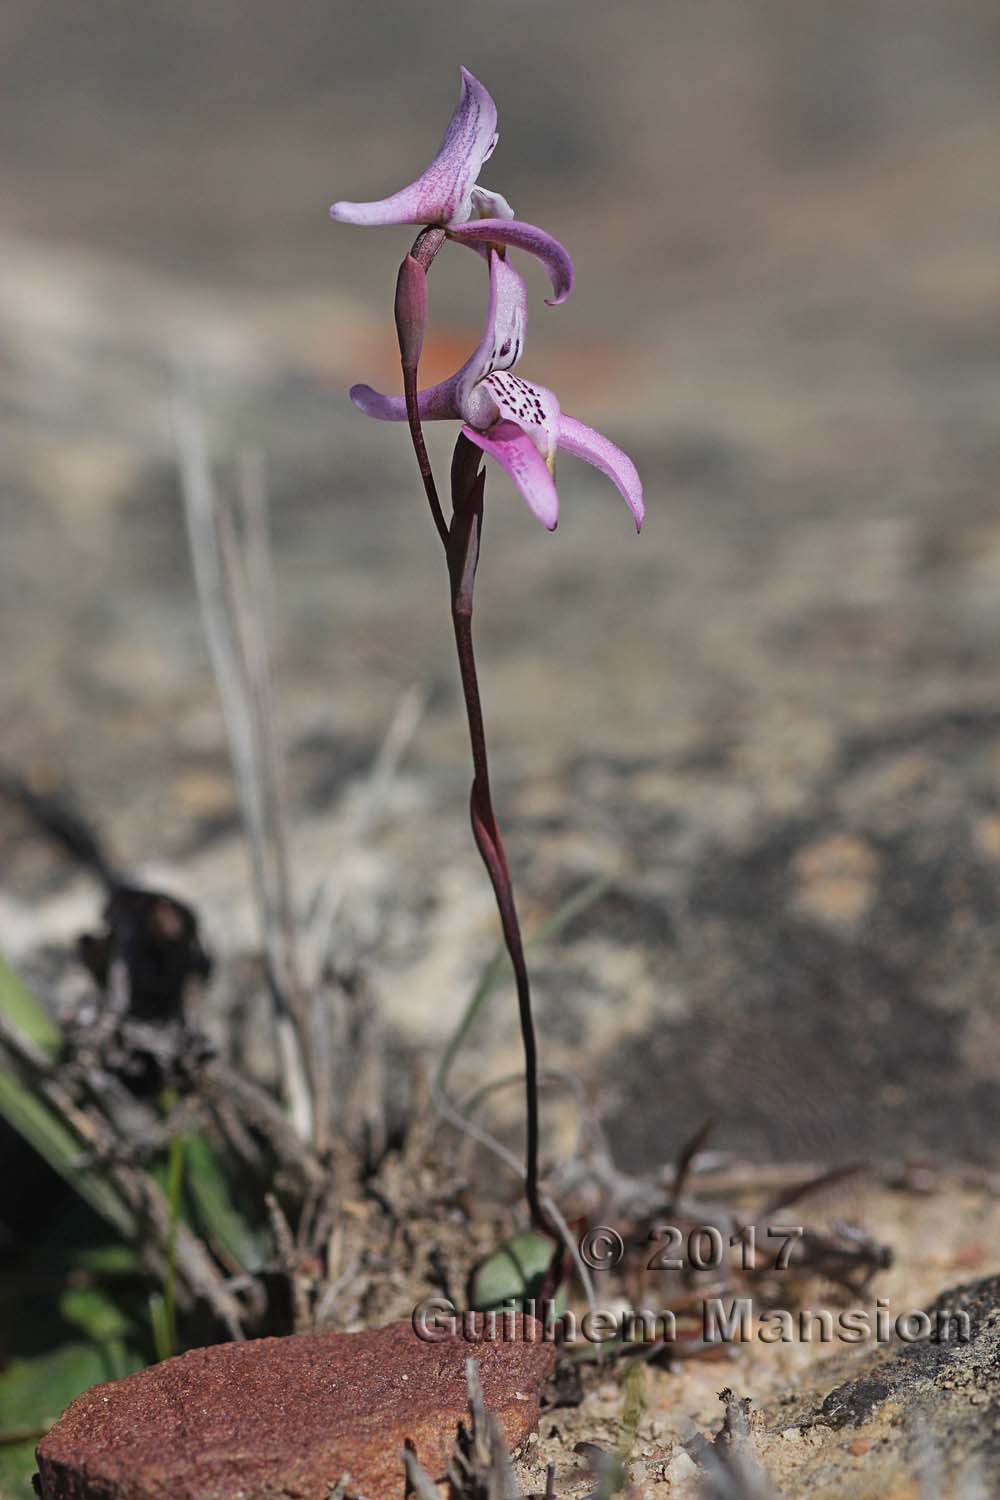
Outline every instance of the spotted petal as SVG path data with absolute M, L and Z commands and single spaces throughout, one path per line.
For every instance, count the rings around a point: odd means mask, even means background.
M 515 484 L 529 508 L 548 530 L 554 530 L 558 520 L 559 502 L 552 474 L 531 438 L 513 422 L 501 420 L 483 433 L 467 425 L 461 430 L 469 440 L 502 465 Z
M 489 251 L 490 272 L 489 293 L 483 333 L 478 347 L 456 377 L 458 404 L 464 419 L 472 425 L 484 429 L 492 424 L 500 414 L 492 393 L 483 383 L 496 372 L 510 370 L 518 361 L 524 348 L 527 326 L 527 289 L 519 273 L 494 250 Z
M 482 167 L 494 148 L 497 137 L 497 111 L 492 97 L 478 80 L 463 67 L 460 98 L 434 161 L 412 184 L 386 199 L 370 202 L 339 201 L 331 207 L 331 216 L 337 221 L 365 226 L 418 224 L 461 225 L 473 212 L 472 191 Z
M 618 488 L 633 515 L 637 532 L 641 530 L 645 513 L 642 484 L 632 460 L 618 447 L 593 429 L 562 413 L 559 419 L 558 448 L 583 459 L 606 475 Z
M 501 418 L 516 423 L 532 440 L 551 472 L 554 472 L 556 452 L 560 426 L 560 408 L 558 400 L 553 392 L 543 387 L 527 381 L 509 371 L 496 371 L 485 379 Z
M 496 218 L 478 218 L 449 227 L 449 236 L 455 240 L 474 248 L 484 248 L 491 244 L 499 244 L 523 250 L 541 260 L 549 276 L 554 294 L 548 305 L 557 305 L 568 297 L 573 287 L 574 269 L 571 257 L 563 245 L 551 235 L 536 226 L 513 219 Z

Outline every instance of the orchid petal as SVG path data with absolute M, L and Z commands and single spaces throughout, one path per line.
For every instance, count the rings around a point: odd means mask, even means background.
M 485 433 L 465 425 L 462 430 L 464 435 L 484 452 L 498 461 L 512 479 L 531 511 L 547 529 L 554 530 L 558 521 L 559 501 L 552 474 L 531 438 L 512 421 L 499 421 Z
M 472 191 L 479 173 L 496 143 L 497 110 L 492 97 L 479 81 L 463 67 L 460 98 L 434 161 L 413 183 L 388 198 L 371 202 L 337 201 L 330 210 L 332 218 L 341 222 L 364 226 L 419 224 L 459 225 L 469 218 L 472 208 Z
M 509 370 L 519 357 L 523 348 L 527 321 L 527 291 L 520 274 L 494 251 L 490 251 L 490 280 L 487 310 L 483 332 L 476 350 L 454 376 L 418 394 L 418 410 L 422 420 L 460 419 L 485 430 L 497 421 L 502 413 L 485 379 L 496 372 Z M 351 401 L 364 413 L 380 420 L 401 421 L 407 417 L 404 397 L 383 395 L 363 383 L 350 390 Z
M 476 185 L 471 191 L 471 216 L 473 220 L 486 219 L 514 220 L 515 216 L 514 211 L 506 198 L 501 194 Z
M 352 387 L 349 394 L 353 404 L 366 415 L 382 421 L 403 421 L 408 420 L 404 396 L 390 396 L 379 393 L 366 384 L 358 384 Z M 418 397 L 418 411 L 422 421 L 461 419 L 463 414 L 458 408 L 456 398 L 456 376 L 449 379 L 420 393 Z
M 462 416 L 472 425 L 485 429 L 497 419 L 498 411 L 488 388 L 482 384 L 493 372 L 510 370 L 519 358 L 524 346 L 527 324 L 527 289 L 518 272 L 494 251 L 490 251 L 490 277 L 488 303 L 483 332 L 478 347 L 456 376 L 457 400 Z
M 458 242 L 477 248 L 488 243 L 505 245 L 526 251 L 542 261 L 551 281 L 554 296 L 546 301 L 551 305 L 557 305 L 568 297 L 573 287 L 574 269 L 570 255 L 558 240 L 536 226 L 522 222 L 498 217 L 490 219 L 476 219 L 449 227 L 449 236 Z
M 558 445 L 560 449 L 583 459 L 606 475 L 616 486 L 625 500 L 634 518 L 637 532 L 641 530 L 645 513 L 642 484 L 632 460 L 612 442 L 591 428 L 568 416 L 560 414 Z
M 558 400 L 552 391 L 523 379 L 508 371 L 498 371 L 485 378 L 501 418 L 515 423 L 531 438 L 551 472 L 554 468 L 560 424 L 560 408 Z

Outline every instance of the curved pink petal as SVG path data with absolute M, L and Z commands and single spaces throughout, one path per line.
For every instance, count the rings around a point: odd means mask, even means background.
M 473 426 L 484 429 L 497 420 L 498 410 L 489 390 L 482 384 L 493 372 L 509 370 L 519 359 L 524 347 L 527 325 L 527 289 L 518 272 L 494 251 L 489 251 L 490 278 L 487 308 L 482 336 L 477 349 L 455 377 L 457 400 L 463 418 Z
M 472 212 L 472 191 L 481 169 L 496 144 L 497 111 L 492 96 L 463 66 L 460 98 L 434 161 L 413 183 L 388 198 L 371 202 L 337 201 L 330 210 L 331 216 L 339 222 L 365 226 L 416 224 L 461 225 Z
M 559 502 L 552 474 L 531 438 L 513 422 L 501 420 L 484 433 L 465 425 L 462 430 L 466 437 L 488 455 L 496 459 L 512 479 L 531 511 L 547 529 L 554 530 L 558 522 Z
M 448 228 L 449 237 L 474 249 L 489 244 L 502 244 L 526 251 L 542 261 L 549 276 L 554 294 L 548 301 L 549 305 L 557 305 L 568 297 L 573 287 L 574 269 L 570 254 L 559 241 L 536 226 L 512 219 L 494 218 L 490 219 L 476 219 Z
M 485 382 L 489 388 L 501 418 L 515 423 L 531 438 L 550 470 L 554 470 L 561 415 L 557 397 L 548 389 L 527 381 L 509 371 L 497 371 L 487 377 Z
M 379 393 L 366 384 L 358 384 L 352 387 L 349 394 L 353 404 L 366 415 L 384 421 L 403 421 L 408 420 L 404 396 L 390 396 Z M 418 411 L 422 421 L 461 419 L 462 415 L 456 403 L 456 376 L 418 394 Z
M 632 460 L 618 447 L 593 429 L 570 417 L 560 414 L 558 447 L 583 459 L 602 472 L 616 485 L 626 502 L 634 518 L 637 532 L 641 530 L 645 513 L 642 484 Z

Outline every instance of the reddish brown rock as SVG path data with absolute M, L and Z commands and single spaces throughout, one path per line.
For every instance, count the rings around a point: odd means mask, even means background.
M 455 1334 L 433 1344 L 417 1337 L 408 1321 L 354 1334 L 305 1335 L 214 1346 L 184 1354 L 119 1381 L 95 1387 L 75 1400 L 40 1444 L 37 1454 L 42 1500 L 324 1500 L 343 1473 L 351 1472 L 351 1488 L 372 1500 L 401 1500 L 404 1490 L 401 1451 L 410 1439 L 423 1466 L 434 1476 L 444 1473 L 458 1421 L 467 1413 L 465 1361 L 475 1356 L 487 1406 L 500 1420 L 510 1447 L 520 1446 L 538 1421 L 538 1388 L 554 1363 L 553 1345 L 540 1343 L 540 1325 L 518 1319 L 504 1331 L 498 1318 L 494 1339 L 472 1343 Z

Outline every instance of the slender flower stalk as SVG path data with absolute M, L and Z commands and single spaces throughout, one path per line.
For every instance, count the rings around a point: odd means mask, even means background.
M 484 507 L 485 471 L 480 470 L 480 450 L 461 432 L 458 437 L 451 468 L 452 521 L 445 523 L 424 442 L 417 398 L 417 376 L 427 308 L 426 270 L 443 241 L 427 243 L 432 231 L 425 231 L 401 265 L 397 283 L 395 314 L 411 440 L 435 524 L 443 542 L 449 575 L 452 619 L 473 764 L 470 815 L 474 839 L 490 879 L 515 980 L 525 1065 L 526 1131 L 525 1164 L 525 1194 L 534 1227 L 555 1239 L 559 1238 L 539 1199 L 539 1129 L 538 1052 L 531 1003 L 530 984 L 509 868 L 492 800 L 486 739 L 472 631 L 474 586 L 480 551 Z
M 573 286 L 573 262 L 559 242 L 538 227 L 518 222 L 505 198 L 478 186 L 478 175 L 496 145 L 496 106 L 484 87 L 463 68 L 461 96 L 435 160 L 415 182 L 387 199 L 366 203 L 337 202 L 330 212 L 337 221 L 362 225 L 423 225 L 398 273 L 394 308 L 403 379 L 403 397 L 381 395 L 363 384 L 351 388 L 351 399 L 363 412 L 382 420 L 407 422 L 423 486 L 448 566 L 452 618 L 473 763 L 470 815 L 474 838 L 491 882 L 516 985 L 525 1065 L 526 1115 L 526 1198 L 534 1227 L 555 1239 L 559 1237 L 542 1205 L 539 1181 L 538 1059 L 529 979 L 509 868 L 493 804 L 472 627 L 475 579 L 481 550 L 485 489 L 484 453 L 500 463 L 535 516 L 552 531 L 560 513 L 554 475 L 558 449 L 582 457 L 613 481 L 628 505 L 638 531 L 644 518 L 643 488 L 632 461 L 608 439 L 563 412 L 554 393 L 511 373 L 523 351 L 527 327 L 527 289 L 506 255 L 509 248 L 524 250 L 542 260 L 553 287 L 552 305 L 565 300 Z M 477 349 L 453 377 L 422 392 L 418 379 L 427 315 L 427 272 L 448 239 L 466 244 L 487 260 L 489 295 L 484 329 Z M 446 521 L 424 439 L 422 422 L 443 419 L 462 422 L 450 469 L 452 517 Z
M 537 1045 L 532 1012 L 529 978 L 509 868 L 492 800 L 487 750 L 472 632 L 474 588 L 481 543 L 484 507 L 485 471 L 480 470 L 479 450 L 461 433 L 454 452 L 451 474 L 453 514 L 446 551 L 451 585 L 451 606 L 459 669 L 468 723 L 474 775 L 470 798 L 470 815 L 474 838 L 492 885 L 506 945 L 514 972 L 525 1063 L 526 1122 L 526 1198 L 534 1227 L 558 1240 L 559 1236 L 542 1207 L 539 1192 L 539 1118 Z

